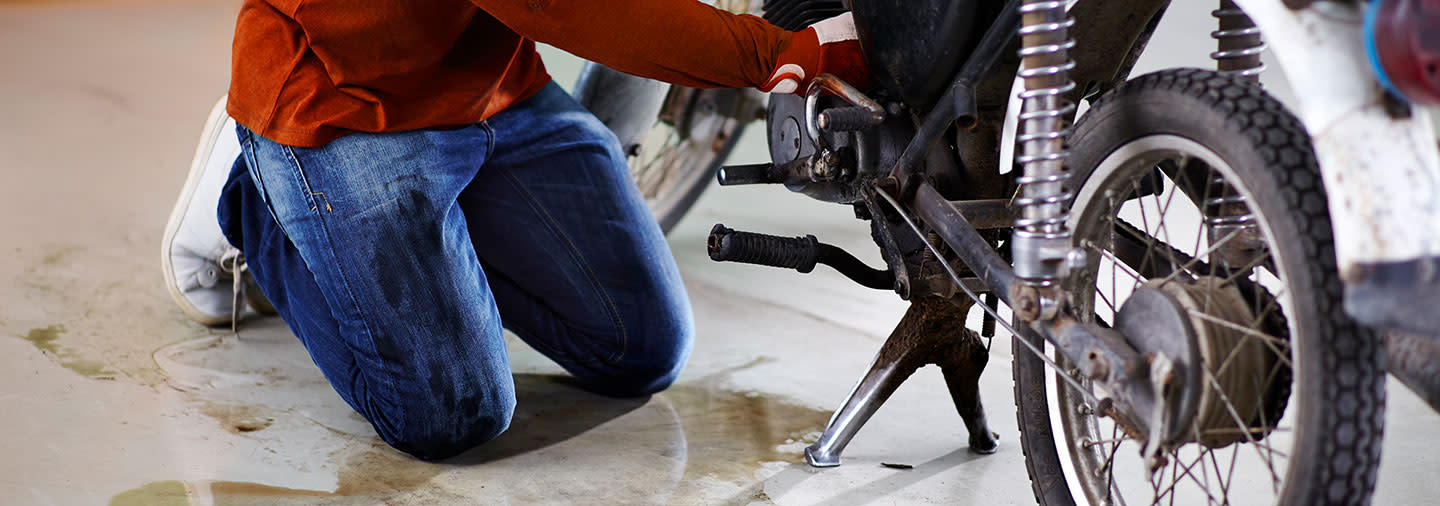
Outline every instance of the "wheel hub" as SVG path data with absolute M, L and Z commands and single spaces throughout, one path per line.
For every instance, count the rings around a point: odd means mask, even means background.
M 1202 276 L 1192 282 L 1147 283 L 1132 294 L 1118 313 L 1116 327 L 1138 351 L 1147 354 L 1163 353 L 1179 366 L 1177 373 L 1184 381 L 1181 391 L 1171 397 L 1170 413 L 1174 421 L 1163 438 L 1171 447 L 1197 442 L 1213 449 L 1239 442 L 1262 439 L 1277 421 L 1266 419 L 1277 411 L 1267 408 L 1267 400 L 1276 399 L 1275 391 L 1283 380 L 1278 373 L 1279 347 L 1267 342 L 1263 332 L 1251 329 L 1256 323 L 1255 314 L 1238 288 L 1218 277 Z

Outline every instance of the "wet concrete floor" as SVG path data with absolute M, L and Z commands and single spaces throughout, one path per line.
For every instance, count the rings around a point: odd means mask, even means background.
M 597 397 L 570 385 L 558 368 L 516 340 L 510 342 L 520 404 L 510 431 L 479 449 L 439 464 L 417 462 L 385 446 L 328 386 L 285 326 L 275 318 L 250 318 L 237 335 L 192 324 L 170 302 L 159 269 L 159 240 L 208 108 L 225 88 L 236 1 L 119 0 L 111 1 L 0 1 L 0 187 L 0 449 L 0 505 L 543 504 L 1032 504 L 1030 489 L 1015 436 L 1007 338 L 998 338 L 981 386 L 1000 445 L 999 454 L 981 457 L 966 452 L 965 433 L 935 368 L 924 369 L 900 389 L 851 444 L 839 469 L 815 470 L 801 458 L 906 307 L 891 294 L 863 289 L 824 269 L 810 276 L 710 262 L 703 251 L 704 235 L 714 223 L 784 235 L 815 234 L 879 264 L 865 228 L 846 208 L 817 203 L 779 188 L 712 189 L 670 237 L 693 301 L 699 331 L 694 356 L 676 387 L 648 398 L 619 400 Z M 1392 381 L 1386 445 L 1377 504 L 1417 504 L 1439 495 L 1440 418 Z M 752 127 L 735 162 L 763 161 L 764 143 Z M 564 84 L 572 81 L 577 62 L 551 50 L 552 70 Z

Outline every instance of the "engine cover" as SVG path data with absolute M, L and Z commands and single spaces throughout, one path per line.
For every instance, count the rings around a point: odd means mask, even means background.
M 808 131 L 803 97 L 791 94 L 770 94 L 767 111 L 767 138 L 772 161 L 779 166 L 789 162 L 814 155 L 817 148 Z

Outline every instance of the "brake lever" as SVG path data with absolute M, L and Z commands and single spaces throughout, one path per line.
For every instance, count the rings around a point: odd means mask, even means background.
M 1141 453 L 1143 459 L 1148 465 L 1152 474 L 1166 466 L 1166 459 L 1159 455 L 1162 435 L 1170 433 L 1170 425 L 1173 421 L 1170 416 L 1169 402 L 1175 377 L 1173 361 L 1163 353 L 1157 353 L 1150 359 L 1150 383 L 1156 399 L 1151 410 L 1149 435 Z

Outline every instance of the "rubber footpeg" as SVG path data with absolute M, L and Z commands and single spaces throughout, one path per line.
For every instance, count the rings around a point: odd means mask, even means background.
M 821 253 L 821 245 L 815 236 L 809 235 L 802 237 L 784 237 L 732 230 L 718 223 L 712 230 L 707 242 L 707 247 L 710 258 L 715 261 L 726 261 L 795 269 L 802 273 L 810 273 L 814 268 Z

